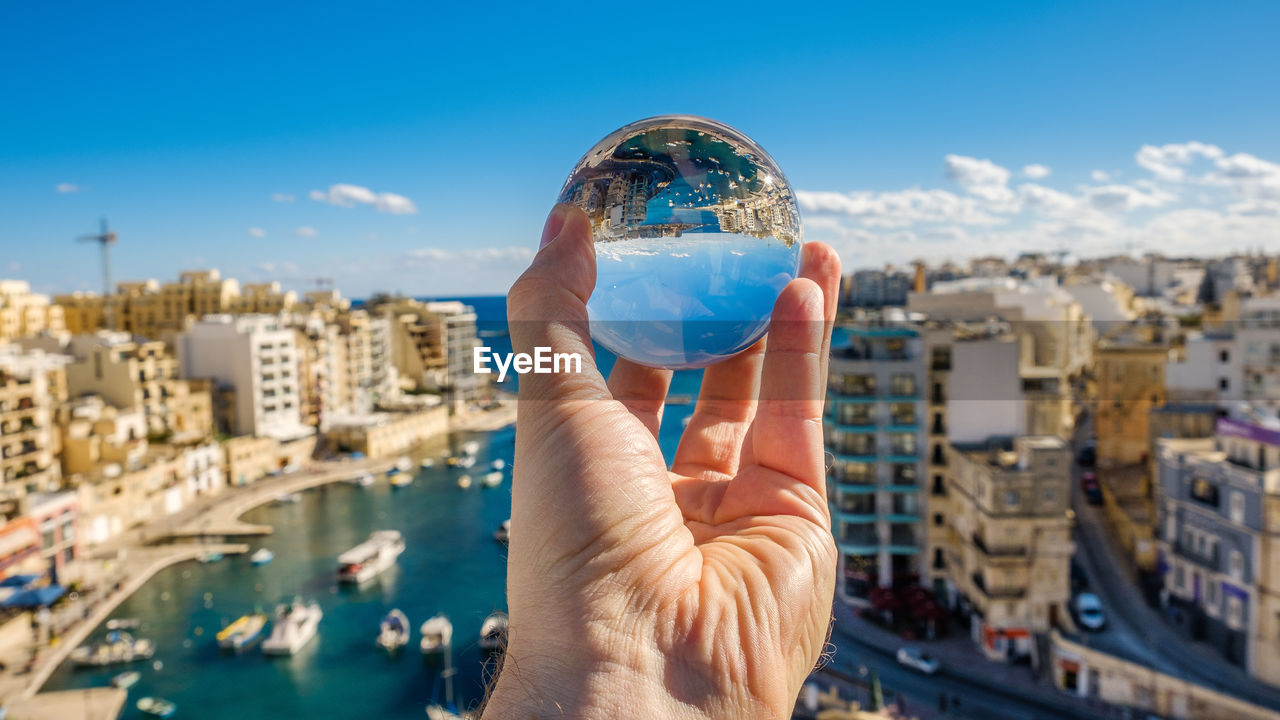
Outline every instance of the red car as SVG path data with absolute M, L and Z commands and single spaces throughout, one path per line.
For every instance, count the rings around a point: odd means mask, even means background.
M 1103 501 L 1101 490 L 1095 473 L 1091 471 L 1087 471 L 1081 474 L 1081 487 L 1087 501 L 1093 505 L 1101 505 Z

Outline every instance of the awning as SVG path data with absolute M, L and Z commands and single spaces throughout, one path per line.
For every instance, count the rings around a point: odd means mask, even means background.
M 18 592 L 1 602 L 0 607 L 34 608 L 48 606 L 65 594 L 66 588 L 57 584 L 28 589 Z
M 42 576 L 38 574 L 20 574 L 8 577 L 0 581 L 0 587 L 25 587 L 38 580 Z

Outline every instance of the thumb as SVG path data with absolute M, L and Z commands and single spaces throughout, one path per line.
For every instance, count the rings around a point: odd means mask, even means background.
M 594 361 L 586 305 L 596 281 L 596 258 L 589 217 L 574 205 L 557 204 L 547 218 L 539 251 L 530 266 L 508 291 L 508 321 L 514 352 L 535 355 L 541 347 L 543 352 L 573 354 L 581 358 L 581 372 L 572 364 L 570 372 L 530 373 L 519 378 L 520 400 L 606 399 L 611 397 Z

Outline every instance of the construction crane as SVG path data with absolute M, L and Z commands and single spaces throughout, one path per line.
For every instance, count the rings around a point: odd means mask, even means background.
M 101 267 L 103 282 L 103 328 L 111 328 L 111 315 L 112 305 L 111 300 L 112 288 L 109 257 L 109 249 L 111 245 L 116 243 L 118 238 L 117 234 L 109 229 L 108 222 L 105 217 L 100 220 L 100 233 L 95 235 L 85 235 L 77 238 L 77 242 L 98 242 L 101 252 Z

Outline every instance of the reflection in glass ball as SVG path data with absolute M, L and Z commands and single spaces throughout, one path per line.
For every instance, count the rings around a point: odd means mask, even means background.
M 742 351 L 757 341 L 767 330 L 772 308 L 783 287 L 798 274 L 803 238 L 794 193 L 773 160 L 753 141 L 730 127 L 705 118 L 669 115 L 642 120 L 621 128 L 600 141 L 577 164 L 563 188 L 558 201 L 577 205 L 590 216 L 597 255 L 597 283 L 588 305 L 593 339 L 614 353 L 644 365 L 674 369 L 704 367 Z

